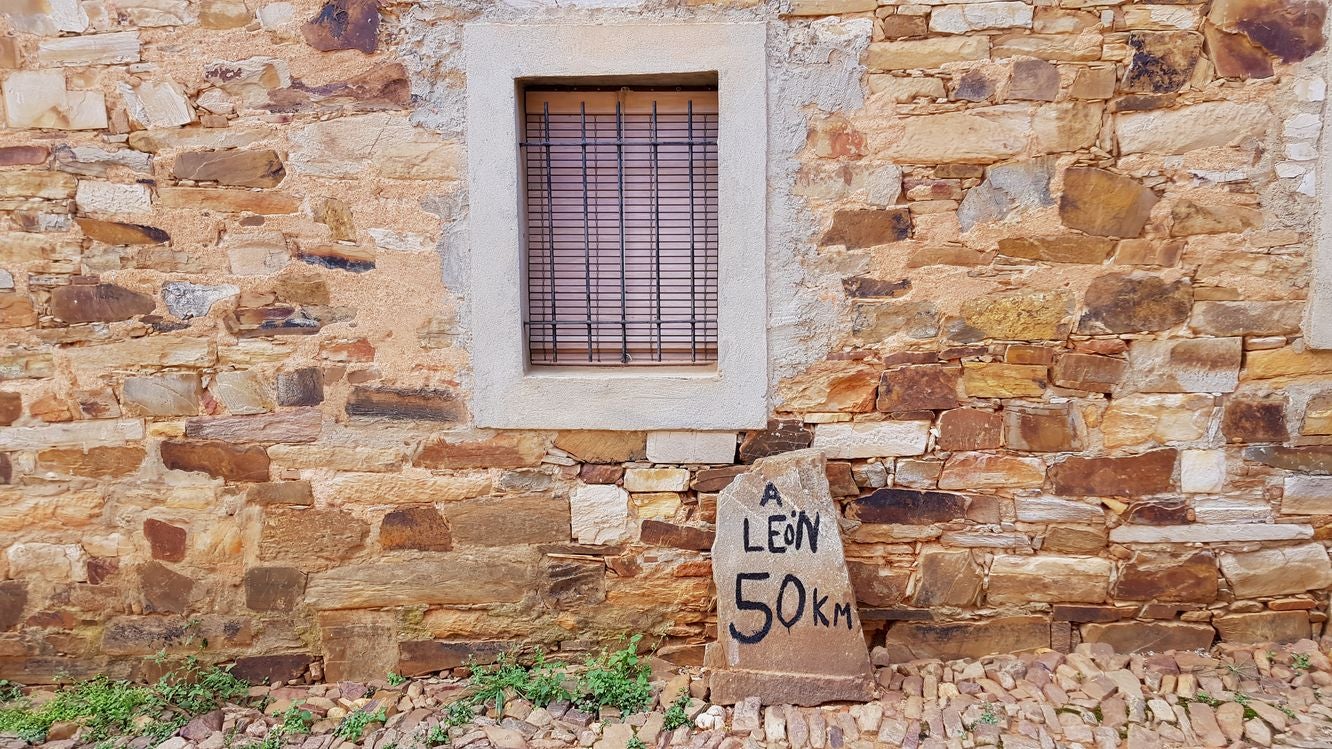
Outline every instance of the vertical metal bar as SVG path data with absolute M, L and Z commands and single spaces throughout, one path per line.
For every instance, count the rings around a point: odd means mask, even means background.
M 551 362 L 558 362 L 558 335 L 556 289 L 557 285 L 556 274 L 553 191 L 549 102 L 543 102 L 543 132 L 545 143 L 545 169 L 546 189 L 547 231 L 550 291 L 549 306 L 551 329 Z
M 582 171 L 584 249 L 585 271 L 585 297 L 587 324 L 587 358 L 589 362 L 593 361 L 594 344 L 593 340 L 590 241 L 589 229 L 590 213 L 589 192 L 587 162 L 587 138 L 585 102 L 580 102 L 581 167 Z
M 697 362 L 697 346 L 696 331 L 697 327 L 696 272 L 695 244 L 696 240 L 695 217 L 695 195 L 694 150 L 692 99 L 687 101 L 687 139 L 689 152 L 688 159 L 688 170 L 690 203 L 689 207 L 690 251 L 690 312 L 691 362 Z
M 627 285 L 625 215 L 624 152 L 623 129 L 623 121 L 621 103 L 617 99 L 615 113 L 617 165 L 619 236 L 620 272 L 621 331 L 622 335 L 621 362 L 627 364 L 630 360 L 628 349 L 627 320 Z
M 656 339 L 654 343 L 657 362 L 662 360 L 662 291 L 660 209 L 659 160 L 657 102 L 652 103 L 650 129 L 653 212 L 652 216 L 654 256 L 653 269 L 655 288 Z

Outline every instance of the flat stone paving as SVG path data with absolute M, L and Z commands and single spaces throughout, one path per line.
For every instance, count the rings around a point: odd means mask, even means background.
M 503 714 L 483 714 L 467 724 L 443 729 L 454 749 L 549 749 L 578 746 L 596 749 L 629 749 L 635 736 L 644 746 L 735 749 L 764 746 L 809 749 L 896 747 L 927 749 L 998 747 L 1005 749 L 1152 749 L 1172 747 L 1269 747 L 1332 748 L 1332 639 L 1279 646 L 1223 646 L 1211 653 L 1116 654 L 1105 645 L 1080 644 L 1072 654 L 1045 652 L 952 661 L 925 660 L 877 666 L 878 697 L 868 703 L 807 708 L 762 704 L 753 697 L 731 708 L 708 703 L 705 676 L 675 672 L 657 661 L 657 707 L 622 720 L 612 709 L 595 715 L 557 702 L 544 709 L 517 698 L 506 702 Z M 468 694 L 465 679 L 430 677 L 391 686 L 381 682 L 255 687 L 251 694 L 272 699 L 265 712 L 235 706 L 196 720 L 157 749 L 227 749 L 261 744 L 282 712 L 296 701 L 319 717 L 310 736 L 294 736 L 283 744 L 293 749 L 424 749 L 440 739 L 445 706 Z M 386 726 L 374 725 L 358 743 L 334 737 L 335 724 L 350 711 L 383 709 L 389 716 Z M 665 709 L 686 689 L 691 696 L 688 712 L 693 724 L 672 731 L 664 729 Z M 76 737 L 45 742 L 46 749 L 72 749 L 81 745 Z M 0 749 L 21 749 L 23 742 L 0 738 Z M 135 749 L 150 749 L 146 739 L 128 742 Z

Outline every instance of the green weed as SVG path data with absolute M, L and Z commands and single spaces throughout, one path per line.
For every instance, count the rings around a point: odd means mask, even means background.
M 428 747 L 433 747 L 443 745 L 450 742 L 450 738 L 447 730 L 444 725 L 436 725 L 430 729 L 426 737 L 426 743 Z
M 682 691 L 675 701 L 669 706 L 665 713 L 664 720 L 664 728 L 669 731 L 672 731 L 690 723 L 689 717 L 687 713 L 690 697 L 686 691 Z
M 387 719 L 386 711 L 382 708 L 373 713 L 365 710 L 358 710 L 348 714 L 339 724 L 335 730 L 335 736 L 342 738 L 354 743 L 360 741 L 369 725 L 373 723 L 384 723 Z
M 1303 653 L 1297 653 L 1292 656 L 1292 665 L 1297 669 L 1303 671 L 1309 671 L 1312 665 L 1310 655 Z
M 980 723 L 988 725 L 997 725 L 1000 721 L 998 714 L 994 710 L 994 705 L 987 703 L 983 705 L 979 721 Z
M 386 679 L 389 685 L 396 687 L 407 683 L 408 679 L 400 674 L 391 671 L 387 675 Z
M 637 647 L 642 635 L 635 635 L 629 639 L 624 648 L 614 651 L 605 651 L 597 658 L 588 661 L 586 671 L 580 680 L 578 702 L 582 708 L 594 710 L 602 706 L 616 707 L 625 715 L 641 711 L 649 704 L 651 697 L 649 679 L 650 669 L 646 661 L 637 654 Z
M 23 691 L 22 686 L 8 680 L 0 679 L 0 704 L 3 704 L 18 701 L 23 695 Z
M 626 749 L 646 749 L 646 745 L 637 735 L 633 735 L 625 744 Z
M 445 725 L 452 727 L 461 726 L 471 722 L 475 717 L 474 707 L 468 702 L 460 700 L 449 704 L 445 709 L 444 718 Z

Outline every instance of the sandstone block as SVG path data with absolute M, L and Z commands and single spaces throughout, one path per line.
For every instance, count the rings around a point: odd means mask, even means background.
M 1222 553 L 1220 557 L 1221 569 L 1236 596 L 1245 598 L 1300 593 L 1307 590 L 1320 589 L 1332 584 L 1332 563 L 1325 548 L 1318 542 L 1262 549 L 1250 552 Z
M 961 373 L 957 367 L 943 364 L 926 364 L 891 368 L 880 374 L 876 409 L 886 412 L 905 412 L 956 408 L 960 403 L 958 387 Z
M 38 319 L 31 298 L 24 294 L 10 293 L 0 293 L 0 328 L 19 328 L 32 326 L 36 324 Z
M 1158 395 L 1134 394 L 1113 399 L 1103 414 L 1101 428 L 1103 445 L 1107 448 L 1196 441 L 1205 438 L 1215 409 L 1213 396 L 1200 394 L 1170 394 Z
M 989 38 L 982 36 L 957 36 L 905 41 L 878 42 L 870 45 L 865 60 L 866 67 L 873 71 L 884 71 L 938 68 L 949 63 L 986 59 L 989 55 Z
M 215 211 L 230 213 L 250 212 L 262 215 L 278 215 L 295 213 L 300 208 L 300 201 L 288 194 L 219 188 L 177 187 L 163 187 L 158 189 L 159 206 L 166 208 L 205 208 Z
M 865 563 L 849 560 L 848 571 L 857 602 L 872 607 L 900 605 L 905 597 L 910 579 L 910 573 L 891 569 L 885 565 L 874 563 Z
M 1295 335 L 1300 329 L 1304 305 L 1300 302 L 1280 301 L 1266 302 L 1199 301 L 1194 304 L 1190 324 L 1192 329 L 1203 335 L 1220 337 L 1233 336 L 1262 336 Z
M 1091 282 L 1084 299 L 1085 310 L 1078 324 L 1078 333 L 1090 334 L 1148 332 L 1165 330 L 1178 326 L 1188 319 L 1193 301 L 1192 287 L 1183 278 L 1168 284 L 1156 274 L 1134 273 L 1102 275 Z
M 118 32 L 56 38 L 43 40 L 38 43 L 37 58 L 43 66 L 67 66 L 108 65 L 139 62 L 141 45 L 139 33 L 135 31 Z
M 589 430 L 558 433 L 554 443 L 556 447 L 569 453 L 581 461 L 591 463 L 620 463 L 646 459 L 646 432 L 624 432 Z
M 200 379 L 198 373 L 171 373 L 155 376 L 126 378 L 122 385 L 121 404 L 130 416 L 162 417 L 177 416 L 193 416 L 199 413 L 202 391 Z
M 1171 235 L 1179 237 L 1207 234 L 1241 233 L 1247 230 L 1262 227 L 1263 215 L 1260 210 L 1224 202 L 1181 200 L 1171 207 Z
M 264 561 L 289 560 L 297 566 L 307 566 L 311 560 L 330 562 L 345 559 L 363 547 L 369 530 L 368 523 L 343 511 L 327 509 L 270 508 L 264 511 L 260 535 L 259 558 Z
M 900 164 L 994 163 L 1017 156 L 1026 148 L 1032 119 L 1026 109 L 1013 106 L 999 106 L 971 110 L 909 117 L 889 129 L 882 144 L 888 157 Z M 965 37 L 983 45 L 985 37 Z M 894 44 L 915 44 L 915 42 L 895 42 Z
M 1003 416 L 998 412 L 987 411 L 976 409 L 960 408 L 943 412 L 939 419 L 939 435 L 937 443 L 938 449 L 953 451 L 983 450 L 997 448 L 1002 444 L 1003 434 Z
M 56 70 L 11 71 L 2 83 L 6 125 L 11 128 L 78 130 L 102 129 L 107 126 L 107 112 L 104 94 L 100 91 L 67 91 L 64 72 Z
M 182 614 L 191 608 L 191 601 L 195 586 L 194 581 L 187 576 L 178 573 L 157 562 L 150 562 L 139 567 L 137 571 L 144 613 L 165 613 Z
M 271 150 L 236 150 L 232 151 L 197 151 L 183 153 L 177 156 L 173 166 L 173 177 L 201 182 L 214 182 L 229 186 L 265 188 L 277 186 L 284 179 L 286 173 L 282 162 L 277 153 Z
M 1210 648 L 1215 637 L 1213 628 L 1205 624 L 1160 621 L 1146 622 L 1133 621 L 1101 624 L 1087 624 L 1080 627 L 1083 641 L 1089 643 L 1103 643 L 1111 646 L 1118 653 L 1152 652 L 1196 650 L 1206 651 Z
M 1299 540 L 1312 538 L 1313 532 L 1310 526 L 1283 524 L 1274 524 L 1251 523 L 1215 524 L 1198 523 L 1187 525 L 1151 526 L 1139 525 L 1122 525 L 1110 531 L 1110 540 L 1115 543 L 1213 543 Z
M 1067 353 L 1057 357 L 1051 372 L 1051 380 L 1056 386 L 1092 392 L 1110 393 L 1121 380 L 1127 368 L 1125 360 L 1089 354 Z
M 1191 105 L 1169 110 L 1155 110 L 1144 112 L 1121 113 L 1115 117 L 1115 133 L 1122 154 L 1151 153 L 1167 155 L 1184 154 L 1197 149 L 1230 146 L 1248 138 L 1259 138 L 1263 136 L 1273 118 L 1265 104 L 1219 101 Z
M 200 472 L 229 481 L 247 482 L 263 482 L 269 480 L 269 460 L 264 448 L 257 446 L 238 446 L 219 441 L 167 440 L 160 444 L 161 459 L 167 469 Z
M 1105 523 L 1105 513 L 1099 506 L 1085 502 L 1048 497 L 1020 497 L 1015 500 L 1016 517 L 1019 521 L 1034 523 L 1069 522 L 1077 523 L 1100 524 Z
M 1129 351 L 1129 370 L 1118 392 L 1168 393 L 1172 392 L 1223 393 L 1234 391 L 1238 383 L 1240 363 L 1243 355 L 1241 338 L 1221 338 L 1168 340 L 1136 340 L 1131 343 Z
M 675 492 L 688 490 L 689 474 L 688 469 L 670 468 L 628 468 L 625 473 L 624 483 L 625 489 L 631 492 Z
M 59 448 L 43 450 L 37 454 L 37 467 L 39 471 L 96 478 L 113 478 L 127 475 L 137 472 L 146 455 L 144 448 L 137 446 Z
M 394 387 L 370 387 L 356 386 L 347 399 L 346 412 L 349 416 L 409 420 L 455 422 L 463 419 L 466 411 L 465 406 L 454 391 L 443 389 L 417 389 Z
M 271 413 L 237 416 L 213 417 L 197 417 L 188 420 L 185 425 L 185 436 L 196 439 L 235 443 L 273 444 L 278 443 L 305 443 L 317 441 L 322 431 L 323 418 L 318 410 L 304 408 Z
M 1226 476 L 1226 458 L 1224 450 L 1185 450 L 1180 452 L 1180 490 L 1189 493 L 1219 493 L 1224 487 Z
M 1233 614 L 1216 617 L 1212 621 L 1222 642 L 1240 644 L 1277 643 L 1288 643 L 1308 639 L 1312 636 L 1309 615 L 1304 611 L 1271 611 L 1259 613 Z
M 1042 550 L 1047 552 L 1077 554 L 1096 554 L 1101 552 L 1107 547 L 1107 534 L 1104 527 L 1088 526 L 1068 526 L 1054 525 L 1047 528 Z
M 86 580 L 86 564 L 87 555 L 82 546 L 75 544 L 58 544 L 38 542 L 19 542 L 11 545 L 5 552 L 9 573 L 12 578 L 28 581 L 40 581 L 54 583 L 78 582 Z
M 1074 410 L 1066 406 L 1034 408 L 1011 408 L 1004 411 L 1004 442 L 1009 449 L 1030 452 L 1056 452 L 1080 450 L 1082 446 Z
M 453 642 L 433 640 L 402 641 L 398 645 L 398 659 L 395 672 L 407 676 L 420 676 L 453 669 L 471 664 L 493 664 L 501 653 L 510 651 L 518 644 L 512 641 L 463 641 Z
M 77 223 L 86 236 L 98 241 L 118 245 L 144 245 L 169 243 L 170 237 L 164 230 L 150 226 L 85 218 L 76 218 Z
M 1084 62 L 1095 61 L 1100 58 L 1102 35 L 1096 29 L 1085 29 L 1080 33 L 1056 34 L 1031 34 L 1018 32 L 995 37 L 990 54 L 996 60 L 1014 57 L 1031 57 L 1049 61 Z
M 715 539 L 714 530 L 650 519 L 642 520 L 640 531 L 640 542 L 651 545 L 698 551 L 707 551 L 711 549 Z
M 452 537 L 449 525 L 444 516 L 432 506 L 424 505 L 398 508 L 386 513 L 380 525 L 378 538 L 381 549 L 388 550 L 450 551 L 453 547 Z
M 1060 218 L 1064 225 L 1097 236 L 1122 237 L 1136 237 L 1140 235 L 1158 199 L 1154 192 L 1134 179 L 1099 168 L 1076 167 L 1066 170 L 1064 178 L 1064 191 L 1060 200 Z
M 1053 465 L 1049 471 L 1050 487 L 1053 493 L 1072 496 L 1138 496 L 1163 493 L 1172 490 L 1174 483 L 1173 477 L 1178 451 L 1173 449 L 1161 449 L 1129 457 L 1114 458 L 1110 457 L 1090 458 L 1074 456 Z
M 845 459 L 918 455 L 925 454 L 931 424 L 927 421 L 885 421 L 881 422 L 829 423 L 816 425 L 812 448 L 824 451 L 827 457 Z
M 1053 237 L 1017 237 L 1001 239 L 998 244 L 999 253 L 1007 257 L 1058 263 L 1102 264 L 1116 244 L 1110 238 L 1082 235 L 1063 235 Z
M 15 628 L 23 619 L 23 615 L 27 600 L 26 586 L 21 582 L 12 580 L 0 582 L 0 632 L 4 632 Z
M 963 322 L 976 333 L 975 338 L 1007 340 L 1045 340 L 1062 339 L 1068 335 L 1072 310 L 1072 299 L 1069 293 L 1058 291 L 994 295 L 966 300 L 962 305 L 961 314 Z
M 1020 2 L 985 2 L 975 4 L 941 5 L 935 8 L 930 15 L 929 29 L 934 32 L 949 34 L 964 34 L 977 31 L 1022 27 L 1030 28 L 1033 21 L 1033 9 L 1031 5 Z
M 539 465 L 546 451 L 547 440 L 538 434 L 505 432 L 496 434 L 486 439 L 463 440 L 438 437 L 427 440 L 413 459 L 413 465 L 436 470 L 447 470 L 471 468 L 519 468 Z
M 1228 442 L 1234 443 L 1257 442 L 1283 442 L 1290 436 L 1286 424 L 1287 397 L 1283 395 L 1255 395 L 1238 393 L 1227 396 L 1223 412 L 1221 429 Z
M 1106 600 L 1113 565 L 1107 560 L 1096 557 L 1008 556 L 995 556 L 991 566 L 986 591 L 986 599 L 990 604 L 1023 603 L 1032 601 L 1100 603 Z
M 1016 488 L 1041 486 L 1045 478 L 1045 466 L 1039 459 L 982 453 L 954 453 L 946 462 L 938 482 L 939 488 L 947 490 L 965 490 L 985 488 Z
M 246 571 L 244 580 L 246 607 L 255 611 L 291 611 L 300 603 L 306 584 L 306 575 L 299 570 L 287 567 L 253 567 Z
M 646 444 L 647 460 L 656 463 L 697 464 L 727 464 L 735 462 L 737 433 L 733 432 L 662 431 L 648 432 Z
M 149 542 L 152 558 L 173 562 L 179 562 L 184 560 L 187 550 L 187 533 L 185 529 L 154 518 L 145 519 L 142 527 L 144 536 Z
M 484 497 L 446 504 L 443 510 L 454 546 L 503 546 L 521 544 L 566 543 L 571 538 L 570 503 L 566 499 L 534 494 L 494 498 Z
M 305 367 L 287 371 L 280 371 L 277 376 L 276 394 L 278 406 L 316 406 L 323 402 L 324 395 L 322 370 L 316 367 Z
M 75 200 L 80 212 L 88 214 L 146 214 L 152 210 L 152 192 L 145 184 L 121 184 L 91 180 L 80 180 L 75 195 Z
M 247 489 L 245 497 L 247 503 L 262 506 L 272 505 L 279 506 L 310 506 L 314 504 L 312 488 L 309 481 L 301 480 L 289 480 L 254 484 Z
M 379 22 L 379 0 L 327 0 L 316 15 L 301 27 L 302 34 L 309 45 L 317 50 L 326 51 L 354 49 L 367 53 L 376 52 Z
M 145 433 L 143 421 L 136 419 L 107 419 L 29 427 L 0 427 L 0 450 L 6 451 L 23 450 L 41 450 L 49 448 L 88 448 L 104 446 L 118 446 L 144 439 Z
M 1143 93 L 1168 93 L 1178 91 L 1189 82 L 1201 56 L 1203 39 L 1200 34 L 1190 31 L 1134 31 L 1129 34 L 1127 42 L 1132 54 L 1123 76 L 1120 88 L 1124 92 Z
M 981 590 L 983 580 L 980 568 L 975 564 L 970 551 L 952 551 L 930 547 L 922 551 L 919 558 L 920 583 L 912 599 L 912 605 L 923 607 L 948 606 L 968 607 L 975 603 Z
M 55 288 L 51 290 L 50 311 L 54 317 L 68 323 L 111 322 L 126 320 L 138 315 L 151 313 L 156 307 L 156 302 L 152 297 L 113 284 L 99 283 L 95 284 L 72 284 Z
M 1038 397 L 1043 394 L 1048 380 L 1048 370 L 1046 366 L 982 362 L 964 362 L 962 384 L 966 397 L 991 398 L 1009 398 Z
M 426 558 L 404 561 L 393 559 L 379 559 L 369 563 L 349 565 L 309 575 L 305 597 L 306 604 L 318 610 L 378 608 L 426 604 L 443 605 L 493 604 L 519 601 L 537 586 L 536 560 L 530 551 L 454 551 L 433 554 Z
M 1036 650 L 1050 647 L 1050 621 L 1044 616 L 1012 616 L 979 621 L 946 623 L 906 621 L 895 624 L 886 634 L 885 645 L 891 648 L 898 648 L 916 658 L 980 658 L 987 655 Z
M 750 463 L 760 458 L 796 450 L 808 448 L 813 441 L 813 430 L 800 420 L 789 419 L 769 420 L 766 430 L 746 431 L 739 447 L 739 457 L 742 463 Z
M 898 488 L 881 488 L 867 496 L 851 501 L 847 506 L 847 514 L 863 523 L 886 524 L 924 525 L 956 521 L 965 517 L 969 501 L 965 495 L 951 493 Z
M 1198 551 L 1187 555 L 1170 553 L 1138 552 L 1121 568 L 1113 590 L 1113 597 L 1119 600 L 1211 603 L 1216 600 L 1218 589 L 1218 568 L 1215 556 L 1209 551 Z
M 910 211 L 905 208 L 884 209 L 855 209 L 834 211 L 831 225 L 820 241 L 820 245 L 842 245 L 849 249 L 862 249 L 901 241 L 911 237 L 912 224 Z
M 1283 515 L 1332 515 L 1332 477 L 1324 476 L 1287 476 L 1284 480 L 1284 488 L 1280 510 Z
M 365 497 L 375 497 L 377 502 L 383 504 L 423 504 L 456 501 L 489 494 L 492 490 L 492 483 L 488 471 L 458 472 L 447 475 L 434 475 L 420 471 L 404 471 L 400 473 L 382 472 L 350 472 L 339 474 L 327 482 L 325 496 L 333 504 L 350 504 L 363 502 Z M 368 456 L 359 451 L 345 457 L 332 450 L 326 449 L 303 454 L 293 462 L 302 463 L 304 459 L 326 460 L 331 457 L 336 461 L 351 457 L 344 470 L 357 471 L 363 468 L 372 468 L 381 471 L 390 470 L 389 465 L 396 467 L 399 458 L 393 452 L 373 452 Z M 284 445 L 274 445 L 270 450 L 291 462 L 293 455 L 278 451 Z M 364 466 L 367 456 L 371 462 Z

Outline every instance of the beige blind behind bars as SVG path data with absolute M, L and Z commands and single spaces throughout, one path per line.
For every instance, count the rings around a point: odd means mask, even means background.
M 522 151 L 525 176 L 527 299 L 525 322 L 531 364 L 540 365 L 627 366 L 710 364 L 717 359 L 717 90 L 575 89 L 525 91 Z

